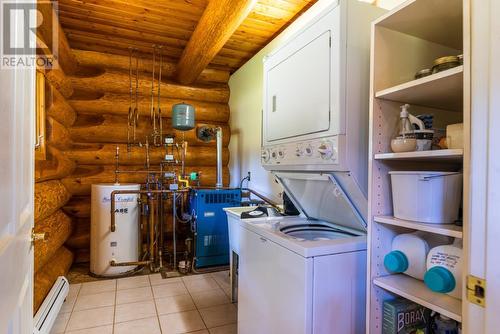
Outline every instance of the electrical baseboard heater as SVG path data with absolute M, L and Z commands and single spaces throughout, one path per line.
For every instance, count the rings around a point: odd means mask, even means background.
M 69 282 L 65 277 L 59 276 L 34 317 L 34 327 L 33 334 L 48 334 L 50 333 L 61 308 L 69 292 Z

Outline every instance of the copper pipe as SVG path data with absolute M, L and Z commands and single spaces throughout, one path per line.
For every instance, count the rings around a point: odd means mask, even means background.
M 110 262 L 110 266 L 114 267 L 121 266 L 133 266 L 146 265 L 150 264 L 150 261 L 139 261 L 121 262 L 116 262 L 115 260 L 111 260 Z
M 161 174 L 164 172 L 160 170 L 115 170 L 116 175 L 117 174 L 126 173 L 132 173 L 136 174 L 140 173 L 149 174 Z
M 223 136 L 221 127 L 216 127 L 215 132 L 216 130 L 216 158 L 217 162 L 216 173 L 216 183 L 215 187 L 219 189 L 223 187 L 222 166 L 222 138 Z
M 156 209 L 155 208 L 154 197 L 152 194 L 148 194 L 149 216 L 149 226 L 150 240 L 149 259 L 151 272 L 153 272 L 154 263 L 155 257 L 154 259 L 155 232 L 154 228 L 155 218 L 155 213 Z
M 121 194 L 142 194 L 165 193 L 186 193 L 190 190 L 188 189 L 174 190 L 163 189 L 161 190 L 118 190 L 112 191 L 110 195 L 111 203 L 111 210 L 110 208 L 111 216 L 111 232 L 116 232 L 115 209 L 116 205 L 115 200 L 116 195 Z

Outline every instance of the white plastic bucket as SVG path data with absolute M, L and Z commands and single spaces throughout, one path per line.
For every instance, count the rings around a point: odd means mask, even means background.
M 462 174 L 454 172 L 412 171 L 391 171 L 392 193 L 394 216 L 399 219 L 438 224 L 452 224 L 458 217 L 460 202 L 462 191 Z

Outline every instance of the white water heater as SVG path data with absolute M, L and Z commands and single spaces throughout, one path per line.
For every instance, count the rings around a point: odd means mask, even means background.
M 91 273 L 101 276 L 112 276 L 121 274 L 128 271 L 133 270 L 136 266 L 111 266 L 110 263 L 113 260 L 118 263 L 122 262 L 139 261 L 139 213 L 138 194 L 117 194 L 115 197 L 115 216 L 116 228 L 114 232 L 111 232 L 111 193 L 116 190 L 140 190 L 140 184 L 93 184 L 91 192 L 91 212 L 90 267 Z

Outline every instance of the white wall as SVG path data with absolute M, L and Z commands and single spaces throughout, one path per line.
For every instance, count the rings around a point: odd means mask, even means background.
M 309 22 L 323 8 L 329 4 L 331 0 L 320 0 L 270 43 L 231 76 L 229 83 L 231 94 L 229 103 L 231 112 L 230 124 L 231 128 L 231 140 L 229 148 L 231 155 L 229 166 L 231 173 L 231 186 L 238 186 L 241 179 L 251 172 L 251 180 L 249 187 L 277 201 L 281 201 L 279 194 L 281 189 L 273 180 L 270 173 L 261 168 L 260 157 L 261 140 L 262 108 L 263 64 L 263 57 L 274 49 L 284 44 L 288 38 L 294 34 Z M 391 8 L 405 1 L 399 0 L 379 0 L 377 4 L 384 8 Z

